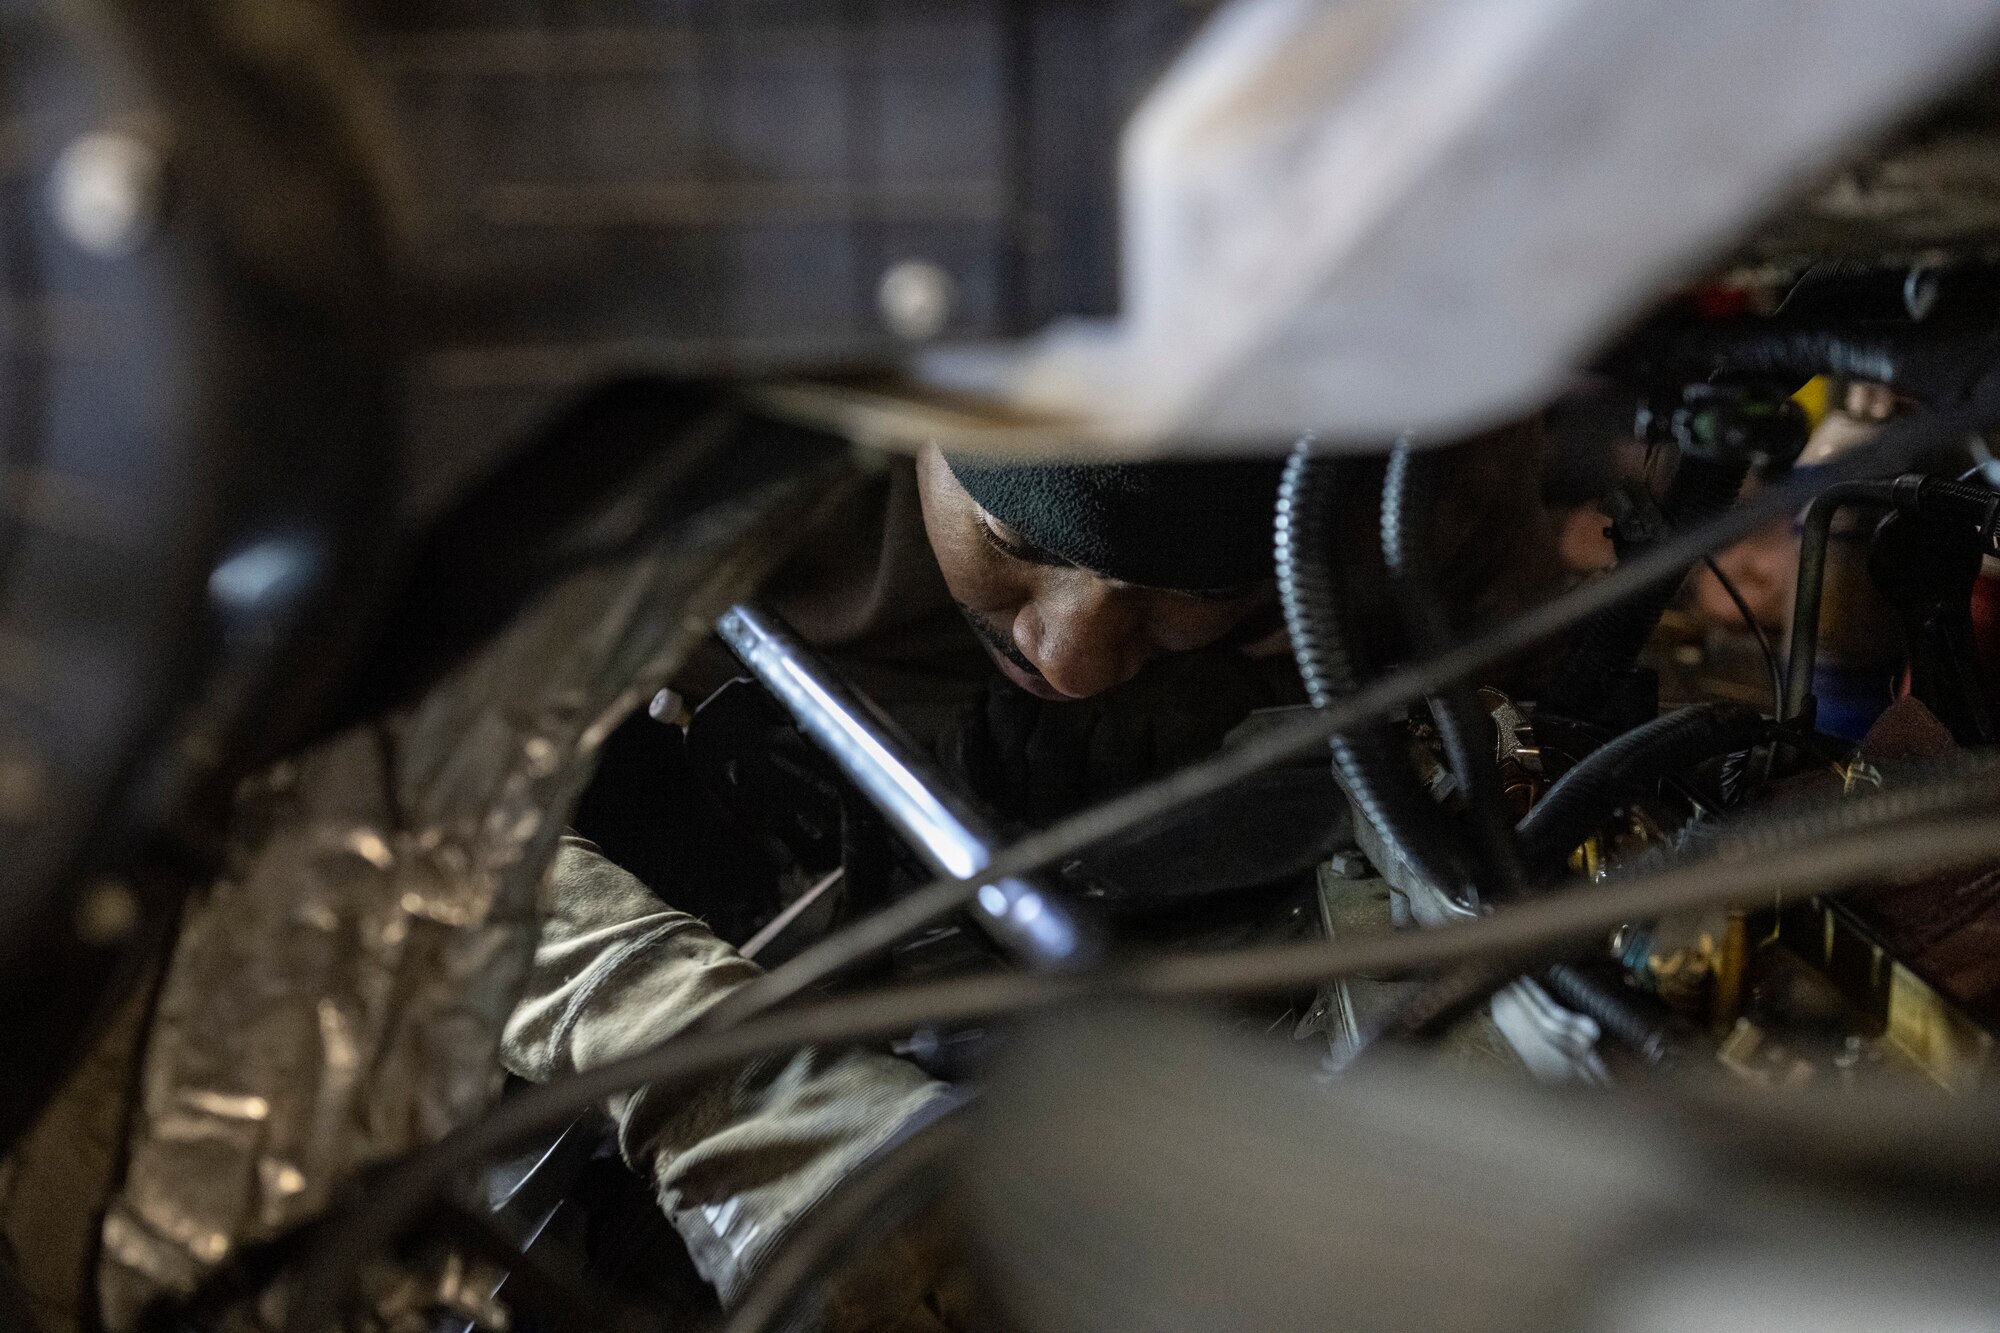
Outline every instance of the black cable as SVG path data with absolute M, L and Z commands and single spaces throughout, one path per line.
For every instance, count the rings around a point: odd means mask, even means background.
M 1483 961 L 1464 964 L 1425 984 L 1380 1019 L 1354 1050 L 1344 1067 L 1352 1067 L 1376 1050 L 1435 1036 L 1488 1001 L 1497 992 L 1521 976 L 1521 969 Z M 1667 1018 L 1645 1000 L 1614 982 L 1606 983 L 1569 962 L 1556 962 L 1543 969 L 1538 979 L 1558 1001 L 1598 1023 L 1600 1029 L 1652 1064 L 1659 1064 L 1669 1056 L 1674 1039 Z
M 1784 677 L 1775 649 L 1766 631 L 1753 614 L 1749 605 L 1733 581 L 1722 569 L 1712 556 L 1705 556 L 1704 562 L 1731 600 L 1748 629 L 1754 635 L 1766 667 L 1773 717 L 1777 716 L 1784 706 Z
M 811 946 L 783 966 L 729 996 L 710 1011 L 704 1030 L 726 1027 L 835 978 L 914 932 L 962 908 L 981 882 L 996 877 L 1031 874 L 1219 791 L 1258 771 L 1306 754 L 1343 730 L 1406 706 L 1491 664 L 1508 660 L 1658 582 L 1779 517 L 1788 517 L 1820 493 L 1837 484 L 1899 469 L 1927 449 L 1964 434 L 1966 425 L 1955 418 L 1914 415 L 1896 419 L 1871 440 L 1813 469 L 1798 471 L 1701 525 L 1672 533 L 1655 548 L 1463 644 L 1385 677 L 1322 709 L 1287 720 L 1212 757 L 1050 826 L 1011 845 L 973 881 L 936 880 L 895 904 Z
M 1369 571 L 1354 568 L 1358 556 L 1340 550 L 1340 541 L 1364 498 L 1372 502 L 1376 486 L 1372 461 L 1330 453 L 1308 436 L 1297 444 L 1285 468 L 1276 507 L 1274 563 L 1285 623 L 1299 677 L 1314 708 L 1323 711 L 1358 692 L 1365 672 L 1358 651 L 1365 639 L 1353 622 L 1356 589 Z M 1357 812 L 1378 834 L 1389 858 L 1405 865 L 1416 878 L 1455 898 L 1467 898 L 1472 877 L 1457 832 L 1414 773 L 1401 729 L 1378 713 L 1329 737 L 1335 777 Z
M 1440 461 L 1435 455 L 1420 459 L 1406 436 L 1393 446 L 1382 485 L 1380 532 L 1384 562 L 1397 594 L 1394 600 L 1416 653 L 1430 657 L 1447 651 L 1454 643 L 1433 564 L 1426 522 L 1438 512 Z M 1527 876 L 1514 830 L 1515 821 L 1499 776 L 1494 726 L 1469 687 L 1459 681 L 1429 696 L 1432 714 L 1448 764 L 1458 780 L 1482 870 L 1476 887 L 1483 896 L 1515 896 L 1526 886 Z
M 1607 1034 L 1652 1065 L 1664 1064 L 1673 1054 L 1677 1042 L 1672 1013 L 1661 1000 L 1632 991 L 1619 978 L 1600 976 L 1571 962 L 1556 962 L 1544 970 L 1541 979 L 1552 995 L 1564 1005 L 1592 1019 Z
M 1930 320 L 1921 324 L 1849 321 L 1840 323 L 1774 325 L 1767 317 L 1733 319 L 1647 328 L 1618 349 L 1614 357 L 1622 372 L 1644 380 L 1729 376 L 1766 378 L 1798 384 L 1818 374 L 1885 385 L 1931 409 L 1973 415 L 1991 411 L 1997 386 L 1991 373 L 2000 336 L 1989 319 Z
M 299 1272 L 285 1321 L 289 1333 L 319 1333 L 335 1325 L 360 1264 L 385 1250 L 436 1194 L 492 1156 L 568 1123 L 576 1114 L 632 1087 L 678 1088 L 773 1051 L 881 1039 L 925 1024 L 964 1025 L 1097 996 L 1127 995 L 1158 999 L 1287 992 L 1317 982 L 1360 974 L 1388 976 L 1503 958 L 1517 967 L 1590 944 L 1619 924 L 1758 897 L 1840 891 L 1904 871 L 1972 863 L 2000 853 L 2000 766 L 1988 760 L 1926 787 L 1882 792 L 1727 837 L 1700 857 L 1627 880 L 1581 886 L 1462 924 L 1341 941 L 1307 941 L 1217 954 L 1180 956 L 1123 964 L 1095 978 L 985 974 L 840 998 L 756 1018 L 731 1031 L 688 1033 L 659 1047 L 523 1093 L 435 1144 L 371 1175 L 314 1227 L 320 1232 Z M 233 1280 L 225 1267 L 211 1280 Z M 1948 813 L 1923 817 L 1927 805 Z
M 1487 902 L 1516 900 L 1526 893 L 1528 876 L 1499 777 L 1491 732 L 1469 687 L 1456 683 L 1430 696 L 1432 715 L 1448 765 L 1457 778 L 1480 859 L 1478 895 Z M 1416 652 L 1429 656 L 1447 650 L 1453 640 L 1420 528 L 1437 507 L 1436 458 L 1419 459 L 1406 436 L 1394 444 L 1383 477 L 1379 532 L 1384 562 L 1395 589 L 1399 616 Z M 1426 984 L 1379 1016 L 1351 1046 L 1349 1064 L 1385 1047 L 1423 1039 L 1443 1030 L 1486 999 L 1511 978 L 1512 968 L 1484 961 L 1463 965 Z
M 1718 755 L 1750 748 L 1768 731 L 1765 719 L 1754 708 L 1736 703 L 1704 702 L 1667 713 L 1604 743 L 1565 772 L 1519 822 L 1518 831 L 1523 856 L 1531 875 L 1545 878 L 1558 871 L 1574 849 L 1604 823 L 1614 811 L 1664 778 Z

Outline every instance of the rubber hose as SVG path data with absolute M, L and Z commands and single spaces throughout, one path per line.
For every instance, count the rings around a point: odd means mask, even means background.
M 1276 514 L 1275 559 L 1281 603 L 1295 661 L 1311 704 L 1322 709 L 1359 688 L 1359 672 L 1341 616 L 1341 593 L 1335 566 L 1337 481 L 1334 461 L 1317 455 L 1310 436 L 1295 447 L 1283 475 Z M 1468 886 L 1462 860 L 1452 855 L 1452 832 L 1441 810 L 1422 787 L 1388 724 L 1371 724 L 1337 735 L 1329 741 L 1335 775 L 1357 809 L 1379 833 L 1388 850 L 1430 884 L 1460 896 Z
M 1994 363 L 2000 356 L 2000 335 L 1986 319 L 1929 320 L 1921 324 L 1774 325 L 1767 319 L 1679 326 L 1644 332 L 1612 359 L 1642 378 L 1700 379 L 1720 375 L 1802 383 L 1819 374 L 1894 386 L 1899 393 L 1932 409 L 1989 416 L 1995 403 Z
M 1965 519 L 1983 530 L 1993 522 L 2000 493 L 1987 486 L 1945 477 L 1926 477 L 1919 485 L 1919 506 L 1942 513 L 1956 509 Z
M 1392 451 L 1383 480 L 1380 531 L 1383 559 L 1397 594 L 1394 601 L 1415 652 L 1426 657 L 1447 651 L 1454 641 L 1431 559 L 1424 521 L 1438 513 L 1438 470 L 1436 458 L 1419 455 L 1407 439 L 1400 439 Z M 1480 862 L 1477 890 L 1487 896 L 1513 896 L 1525 888 L 1526 874 L 1514 829 L 1514 819 L 1499 776 L 1494 725 L 1469 686 L 1460 684 L 1429 697 L 1431 711 L 1446 758 L 1465 798 L 1467 817 Z
M 1662 580 L 1642 592 L 1586 621 L 1572 638 L 1570 652 L 1543 700 L 1543 706 L 1557 715 L 1596 721 L 1610 682 L 1633 666 L 1672 600 L 1680 581 L 1679 576 Z M 1733 504 L 1750 467 L 1747 460 L 1721 461 L 1684 455 L 1662 509 L 1670 528 L 1680 530 L 1695 526 L 1727 511 Z M 1621 561 L 1637 553 L 1637 548 L 1619 550 Z
M 1982 808 L 2000 811 L 2000 750 L 1972 750 L 1899 766 L 1886 774 L 1887 784 L 1879 790 L 1832 801 L 1820 800 L 1802 807 L 1776 807 L 1745 818 L 1723 822 L 1704 821 L 1692 824 L 1674 846 L 1653 848 L 1633 863 L 1629 873 L 1638 876 L 1663 866 L 1712 859 L 1743 860 L 1774 856 L 1836 836 L 1852 835 Z
M 1760 739 L 1768 725 L 1758 711 L 1736 703 L 1702 703 L 1683 708 L 1613 739 L 1582 759 L 1556 782 L 1516 827 L 1529 875 L 1547 878 L 1559 871 L 1563 860 L 1621 805 L 1663 777 L 1712 757 L 1746 749 Z
M 1710 330 L 1688 331 L 1668 339 L 1662 349 L 1668 357 L 1713 374 L 1762 376 L 1803 381 L 1822 374 L 1883 384 L 1895 384 L 1902 371 L 1907 345 L 1885 332 L 1819 328 L 1749 329 L 1726 326 Z
M 1546 969 L 1541 978 L 1553 995 L 1568 1007 L 1595 1020 L 1601 1030 L 1653 1065 L 1664 1062 L 1674 1051 L 1676 1043 L 1671 1024 L 1671 1013 L 1661 1002 L 1631 991 L 1616 981 L 1602 978 L 1575 964 L 1557 963 Z

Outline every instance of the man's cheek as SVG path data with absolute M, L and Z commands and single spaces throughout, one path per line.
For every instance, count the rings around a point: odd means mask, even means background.
M 1233 606 L 1225 607 L 1178 608 L 1155 621 L 1152 638 L 1159 651 L 1169 653 L 1189 652 L 1210 646 L 1228 635 L 1251 614 L 1253 608 Z

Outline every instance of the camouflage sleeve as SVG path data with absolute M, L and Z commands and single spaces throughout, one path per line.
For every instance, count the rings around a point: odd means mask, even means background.
M 756 1062 L 704 1086 L 671 1096 L 622 1095 L 609 1105 L 625 1160 L 653 1184 L 661 1206 L 687 1243 L 699 1269 L 729 1303 L 779 1239 L 834 1183 L 876 1150 L 945 1106 L 949 1090 L 906 1062 L 873 1052 L 812 1050 Z M 552 900 L 525 995 L 506 1027 L 502 1051 L 508 1068 L 530 1080 L 545 1081 L 642 1051 L 681 1029 L 761 971 L 689 914 L 675 911 L 582 839 L 566 837 L 552 873 Z

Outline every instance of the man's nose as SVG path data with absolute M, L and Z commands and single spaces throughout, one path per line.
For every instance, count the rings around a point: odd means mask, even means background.
M 1091 696 L 1128 680 L 1142 668 L 1149 656 L 1142 624 L 1135 608 L 1120 604 L 1123 600 L 1103 590 L 1092 589 L 1072 597 L 1033 602 L 1015 621 L 1016 645 L 1035 665 L 1049 685 L 1073 699 Z

